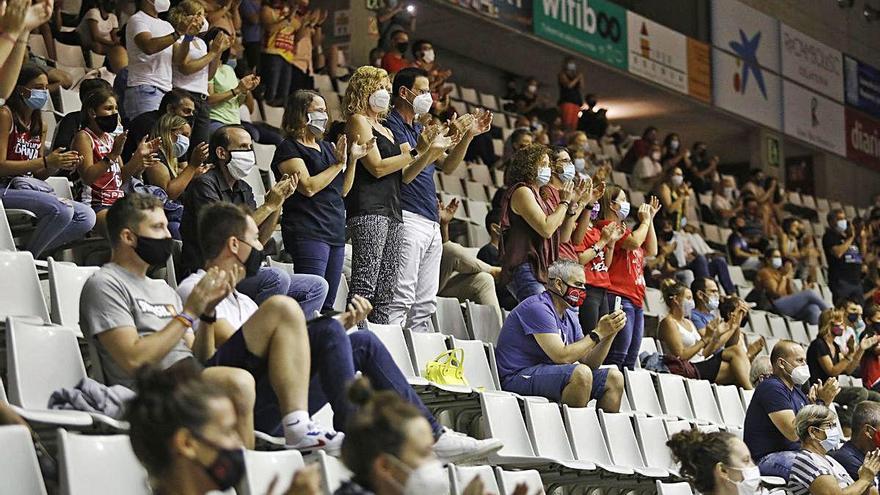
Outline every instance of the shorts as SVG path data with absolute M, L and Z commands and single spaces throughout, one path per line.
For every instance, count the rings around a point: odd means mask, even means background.
M 205 364 L 206 367 L 220 366 L 233 367 L 243 369 L 252 374 L 256 380 L 267 375 L 268 369 L 268 363 L 267 359 L 256 356 L 247 349 L 246 342 L 243 334 L 243 330 L 240 328 L 223 344 L 217 349 L 214 354 Z
M 571 364 L 553 365 L 544 364 L 522 369 L 518 372 L 510 375 L 502 381 L 502 390 L 525 396 L 540 396 L 559 403 L 564 388 L 569 382 L 572 374 L 578 363 Z M 592 371 L 593 380 L 590 399 L 600 399 L 604 393 L 608 371 L 607 367 Z
M 721 353 L 722 354 L 723 350 L 720 350 L 713 354 L 710 358 L 700 362 L 692 363 L 699 374 L 699 379 L 706 380 L 714 382 L 720 370 L 721 365 L 723 361 Z

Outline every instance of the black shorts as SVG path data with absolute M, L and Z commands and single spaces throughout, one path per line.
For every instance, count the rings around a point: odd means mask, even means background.
M 699 375 L 699 379 L 706 380 L 714 382 L 720 370 L 721 365 L 723 361 L 722 356 L 723 350 L 719 350 L 710 358 L 700 362 L 692 363 L 696 369 Z
M 268 365 L 267 360 L 251 353 L 247 348 L 242 329 L 240 328 L 223 344 L 216 349 L 215 353 L 205 364 L 206 367 L 221 366 L 233 367 L 243 369 L 249 372 L 258 380 L 266 375 Z

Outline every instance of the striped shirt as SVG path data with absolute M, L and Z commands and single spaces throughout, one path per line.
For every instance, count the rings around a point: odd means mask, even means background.
M 811 484 L 820 476 L 829 475 L 836 478 L 841 489 L 853 484 L 853 480 L 842 465 L 833 458 L 827 455 L 823 456 L 806 450 L 801 450 L 794 459 L 790 473 L 787 490 L 794 495 L 805 495 L 809 493 Z

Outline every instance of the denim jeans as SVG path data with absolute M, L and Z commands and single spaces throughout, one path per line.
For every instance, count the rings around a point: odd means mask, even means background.
M 326 297 L 328 284 L 321 277 L 305 274 L 291 274 L 281 269 L 270 267 L 261 267 L 257 275 L 244 279 L 237 285 L 236 289 L 250 297 L 259 305 L 273 295 L 286 295 L 296 300 L 300 305 L 307 319 L 310 319 L 319 312 Z
M 314 414 L 329 402 L 334 412 L 334 428 L 338 431 L 343 431 L 355 407 L 347 400 L 347 387 L 355 377 L 355 372 L 359 371 L 370 380 L 371 385 L 377 390 L 388 390 L 393 391 L 417 407 L 429 422 L 436 438 L 442 433 L 442 428 L 409 384 L 386 348 L 374 333 L 367 331 L 358 331 L 348 335 L 340 323 L 333 318 L 311 324 L 308 329 L 311 351 L 311 378 L 309 390 L 309 413 Z M 280 435 L 280 422 L 282 414 L 278 409 L 277 400 L 271 401 L 260 400 L 260 409 L 255 412 L 255 426 L 258 430 Z M 261 380 L 257 385 L 257 396 L 274 395 L 267 380 Z
M 704 255 L 697 255 L 686 267 L 692 271 L 696 279 L 717 277 L 721 285 L 727 294 L 735 294 L 735 287 L 729 274 L 727 262 L 722 257 L 713 257 L 710 261 Z
M 774 308 L 784 315 L 813 324 L 818 324 L 821 313 L 828 308 L 828 304 L 814 290 L 802 290 L 802 291 L 786 296 L 778 298 L 772 302 Z
M 95 212 L 87 205 L 75 201 L 63 200 L 53 194 L 21 189 L 8 189 L 3 186 L 2 193 L 2 199 L 5 209 L 22 209 L 34 213 L 37 217 L 37 223 L 36 228 L 28 242 L 26 249 L 32 253 L 35 258 L 40 257 L 46 251 L 76 240 L 81 239 L 94 227 L 96 220 Z
M 544 292 L 545 288 L 544 284 L 537 280 L 532 267 L 530 263 L 526 262 L 518 266 L 514 269 L 512 277 L 507 286 L 508 290 L 511 292 L 518 302 L 520 302 L 533 295 L 539 294 Z
M 333 309 L 341 277 L 345 254 L 345 245 L 335 246 L 319 241 L 300 238 L 296 239 L 282 229 L 284 244 L 292 257 L 295 271 L 300 274 L 308 274 L 321 277 L 326 281 L 328 286 L 326 299 L 322 302 L 322 311 L 328 311 Z
M 644 317 L 643 308 L 634 304 L 628 297 L 621 296 L 621 308 L 626 314 L 626 324 L 617 334 L 603 364 L 612 364 L 622 368 L 634 369 L 638 357 L 644 329 Z M 609 309 L 614 307 L 614 299 L 618 296 L 610 292 L 607 295 Z
M 148 111 L 157 110 L 165 93 L 166 92 L 154 86 L 146 85 L 127 87 L 125 93 L 125 115 L 129 122 L 133 120 L 139 115 Z
M 794 459 L 799 451 L 781 451 L 771 453 L 764 456 L 757 463 L 762 476 L 774 476 L 783 478 L 787 483 L 789 476 Z
M 273 102 L 280 99 L 285 101 L 290 92 L 292 66 L 282 56 L 271 54 L 263 54 L 260 66 L 260 74 L 264 88 L 263 93 L 263 98 L 268 101 Z

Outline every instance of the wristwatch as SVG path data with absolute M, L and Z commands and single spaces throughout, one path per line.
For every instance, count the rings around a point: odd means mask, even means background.
M 601 339 L 600 335 L 595 331 L 591 331 L 588 335 L 588 337 L 592 339 L 596 344 L 600 343 Z
M 416 158 L 418 155 L 418 151 L 414 148 L 412 148 L 409 152 L 409 153 L 412 158 Z

